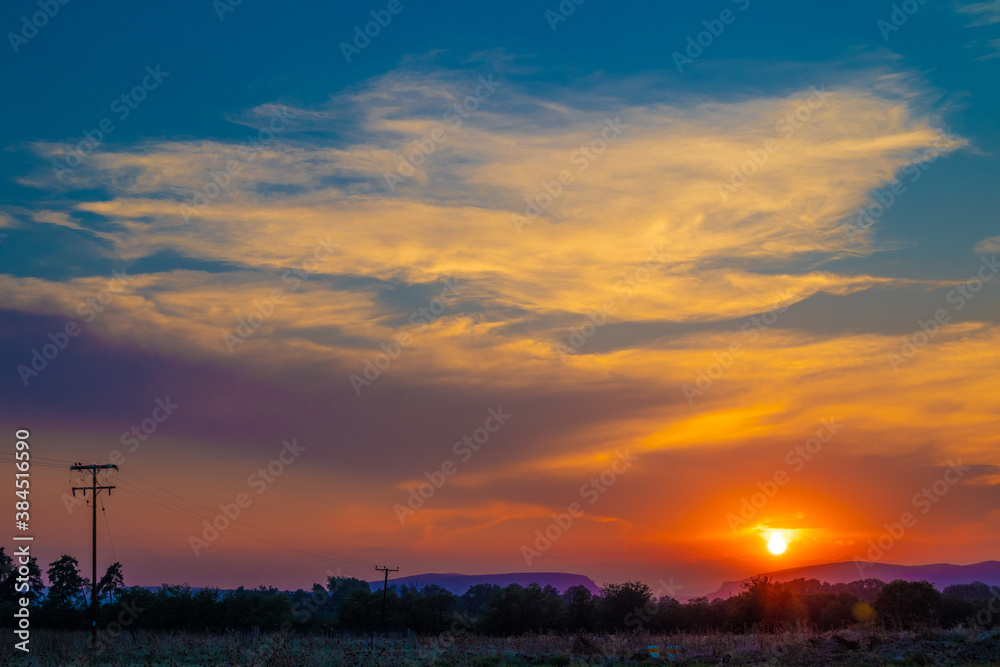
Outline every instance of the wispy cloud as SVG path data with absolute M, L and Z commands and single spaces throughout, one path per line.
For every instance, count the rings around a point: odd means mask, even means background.
M 966 4 L 959 5 L 957 9 L 960 13 L 969 15 L 974 17 L 972 26 L 988 25 L 1000 22 L 1000 0 L 991 0 L 991 1 Z
M 988 46 L 991 50 L 991 52 L 977 58 L 980 61 L 985 61 L 1000 57 L 1000 39 L 992 39 L 987 42 Z
M 983 254 L 994 253 L 1000 253 L 1000 236 L 988 238 L 977 243 L 975 247 L 975 252 Z

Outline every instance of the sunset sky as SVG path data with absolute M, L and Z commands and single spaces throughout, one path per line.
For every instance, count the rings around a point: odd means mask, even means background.
M 0 49 L 0 428 L 0 460 L 11 461 L 18 428 L 31 431 L 33 548 L 43 566 L 68 552 L 90 570 L 90 508 L 68 502 L 71 462 L 120 464 L 99 530 L 101 569 L 119 559 L 128 584 L 307 587 L 334 572 L 374 580 L 376 563 L 417 573 L 572 572 L 603 582 L 674 580 L 682 597 L 716 590 L 720 581 L 788 567 L 864 558 L 882 536 L 877 561 L 906 564 L 980 562 L 1000 555 L 1000 275 L 1000 131 L 1000 2 L 618 2 L 243 2 L 59 4 L 49 17 L 36 1 L 16 0 L 0 9 L 5 44 Z M 202 522 L 243 498 L 237 527 L 208 540 Z M 788 542 L 781 556 L 766 548 L 775 530 Z M 906 513 L 902 536 L 883 535 Z

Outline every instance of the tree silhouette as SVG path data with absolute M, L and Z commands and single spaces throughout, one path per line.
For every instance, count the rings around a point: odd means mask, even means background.
M 98 583 L 98 601 L 103 600 L 106 595 L 110 603 L 114 604 L 114 596 L 120 589 L 124 587 L 124 581 L 122 571 L 122 565 L 119 561 L 109 565 L 107 570 Z
M 595 621 L 596 607 L 593 594 L 586 586 L 576 585 L 567 589 L 563 595 L 563 603 L 565 610 L 565 626 L 567 630 L 582 632 L 592 630 Z
M 886 624 L 897 629 L 908 629 L 917 624 L 924 625 L 937 624 L 942 606 L 942 595 L 927 581 L 912 582 L 903 580 L 895 580 L 883 586 L 875 601 L 874 608 Z
M 700 633 L 756 631 L 773 632 L 796 626 L 825 631 L 857 624 L 859 604 L 873 593 L 876 618 L 889 627 L 901 629 L 966 626 L 996 627 L 1000 620 L 994 609 L 1000 590 L 979 582 L 949 586 L 943 596 L 928 582 L 861 580 L 845 584 L 831 584 L 808 578 L 779 583 L 759 575 L 746 581 L 740 594 L 726 599 L 693 598 L 682 604 L 669 596 L 653 601 L 649 586 L 637 581 L 605 585 L 597 596 L 581 585 L 561 593 L 551 585 L 475 585 L 460 596 L 438 586 L 391 587 L 387 593 L 386 628 L 393 632 L 412 630 L 423 636 L 454 632 L 458 621 L 463 631 L 505 636 L 536 633 L 651 631 Z M 164 585 L 158 590 L 124 586 L 121 562 L 110 565 L 98 585 L 102 627 L 116 621 L 129 629 L 209 631 L 258 628 L 266 632 L 291 624 L 304 631 L 370 632 L 381 625 L 381 591 L 373 594 L 367 581 L 333 575 L 325 584 L 292 593 L 264 587 L 226 591 L 210 588 L 194 591 L 187 585 Z M 39 626 L 72 629 L 84 628 L 87 579 L 80 575 L 77 559 L 64 555 L 46 570 L 50 586 L 37 617 Z M 0 546 L 0 624 L 10 628 L 18 598 L 43 592 L 41 572 L 33 560 L 27 564 L 32 593 L 15 592 L 20 565 Z
M 966 584 L 955 584 L 945 587 L 942 593 L 943 596 L 955 598 L 966 601 L 975 601 L 988 600 L 993 596 L 993 592 L 988 584 L 978 581 Z
M 15 599 L 15 583 L 16 577 L 15 570 L 12 558 L 5 553 L 4 547 L 0 547 L 0 601 L 4 602 Z
M 468 614 L 475 616 L 480 616 L 486 612 L 494 595 L 501 587 L 495 584 L 477 584 L 472 586 L 462 595 L 460 599 L 463 610 Z
M 652 592 L 649 586 L 638 581 L 630 581 L 620 584 L 607 584 L 602 587 L 602 599 L 599 605 L 599 614 L 601 623 L 607 630 L 620 630 L 626 627 L 628 616 L 646 607 L 652 597 Z
M 84 588 L 90 582 L 79 574 L 77 559 L 65 554 L 56 561 L 50 563 L 46 574 L 50 584 L 46 601 L 47 606 L 58 609 L 70 609 L 86 603 Z

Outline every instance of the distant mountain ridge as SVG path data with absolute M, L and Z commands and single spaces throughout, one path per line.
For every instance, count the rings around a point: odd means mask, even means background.
M 832 584 L 846 584 L 862 579 L 877 579 L 887 582 L 897 579 L 912 581 L 929 581 L 940 590 L 950 585 L 979 581 L 991 586 L 1000 586 L 1000 561 L 991 560 L 969 565 L 958 565 L 943 563 L 911 566 L 886 563 L 861 562 L 861 573 L 857 562 L 849 561 L 812 565 L 761 573 L 777 582 L 784 582 L 796 579 L 813 579 Z M 422 588 L 428 585 L 437 585 L 457 595 L 463 594 L 471 587 L 478 584 L 493 584 L 501 587 L 516 583 L 524 587 L 534 582 L 542 586 L 551 585 L 562 593 L 574 586 L 583 586 L 595 594 L 600 594 L 600 587 L 589 577 L 577 574 L 553 572 L 468 575 L 453 573 L 430 573 L 389 579 L 390 586 L 414 586 Z M 708 599 L 726 598 L 739 593 L 746 579 L 726 581 L 715 591 L 707 594 Z M 382 579 L 368 582 L 371 591 L 381 591 L 383 583 Z M 163 586 L 139 586 L 155 593 Z M 204 589 L 181 584 L 195 593 Z M 223 594 L 232 592 L 236 589 L 214 589 Z M 681 602 L 685 602 L 690 596 L 674 596 Z
M 967 565 L 956 565 L 944 563 L 910 566 L 885 563 L 845 561 L 811 566 L 806 566 L 762 573 L 777 582 L 784 582 L 799 578 L 814 579 L 832 584 L 845 583 L 872 578 L 887 582 L 898 579 L 910 581 L 929 581 L 940 590 L 949 585 L 980 581 L 991 586 L 1000 586 L 1000 561 L 988 561 Z M 724 582 L 718 590 L 708 595 L 709 599 L 724 598 L 737 594 L 741 591 L 741 584 L 748 579 Z
M 583 575 L 551 572 L 542 572 L 538 573 L 510 573 L 475 575 L 467 575 L 452 573 L 432 573 L 395 578 L 389 580 L 389 586 L 414 586 L 422 588 L 428 585 L 439 586 L 457 595 L 462 595 L 471 587 L 478 584 L 493 584 L 503 587 L 515 583 L 525 587 L 531 583 L 537 583 L 541 586 L 551 585 L 562 593 L 569 588 L 580 585 L 596 594 L 600 592 L 599 586 L 591 579 Z M 381 591 L 383 587 L 383 580 L 369 582 L 372 591 Z

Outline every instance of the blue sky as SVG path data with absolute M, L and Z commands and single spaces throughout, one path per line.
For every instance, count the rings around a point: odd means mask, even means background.
M 630 5 L 584 2 L 553 29 L 545 11 L 558 11 L 558 3 L 403 3 L 404 10 L 348 65 L 339 47 L 380 8 L 364 3 L 300 3 L 279 9 L 245 2 L 224 12 L 206 2 L 166 8 L 141 3 L 102 11 L 70 2 L 29 41 L 8 50 L 0 76 L 13 104 L 4 105 L 1 135 L 9 151 L 1 185 L 5 200 L 16 205 L 53 195 L 16 185 L 17 177 L 40 163 L 27 146 L 32 142 L 75 142 L 111 113 L 110 103 L 141 80 L 146 65 L 160 64 L 169 77 L 127 120 L 117 123 L 103 146 L 127 145 L 152 138 L 199 137 L 233 141 L 245 139 L 246 127 L 234 121 L 248 108 L 277 100 L 312 106 L 416 57 L 443 67 L 475 69 L 490 58 L 511 58 L 520 84 L 538 90 L 654 73 L 658 79 L 652 97 L 678 95 L 730 100 L 790 89 L 878 63 L 920 77 L 926 103 L 937 109 L 953 133 L 972 138 L 975 151 L 952 157 L 886 215 L 880 226 L 890 232 L 904 227 L 927 245 L 910 249 L 910 269 L 932 270 L 944 261 L 934 250 L 942 244 L 968 245 L 989 234 L 990 188 L 997 176 L 995 112 L 1000 96 L 990 72 L 997 66 L 989 42 L 1000 37 L 995 8 L 983 7 L 979 14 L 960 13 L 952 3 L 926 3 L 897 30 L 889 32 L 877 22 L 891 20 L 893 4 L 853 3 L 792 7 L 763 3 L 635 3 Z M 727 8 L 737 17 L 684 72 L 677 72 L 673 56 Z M 1 21 L 9 29 L 40 8 L 21 1 L 4 7 Z M 960 268 L 953 253 L 943 270 Z

